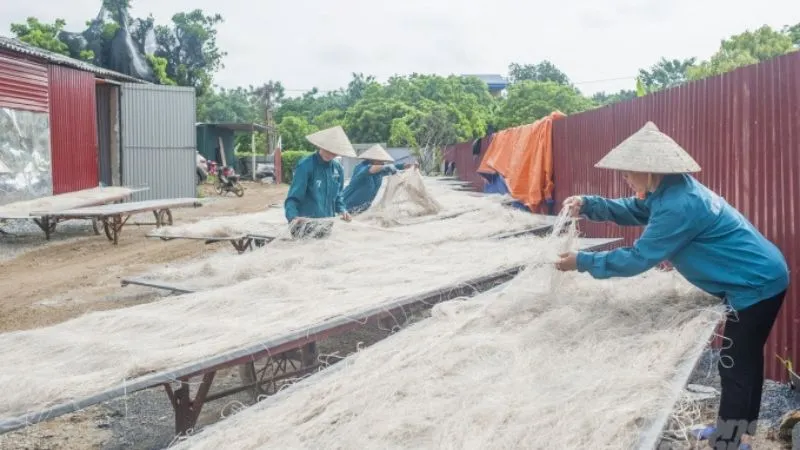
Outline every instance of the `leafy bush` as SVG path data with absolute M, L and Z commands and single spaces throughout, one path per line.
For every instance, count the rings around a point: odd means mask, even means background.
M 293 174 L 296 166 L 301 159 L 314 153 L 313 152 L 288 150 L 281 152 L 281 157 L 282 179 L 283 183 L 291 183 Z

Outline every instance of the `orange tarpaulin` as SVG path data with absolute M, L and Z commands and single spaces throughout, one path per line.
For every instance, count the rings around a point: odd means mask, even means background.
M 498 173 L 504 178 L 511 196 L 526 205 L 532 212 L 545 200 L 551 198 L 554 186 L 552 179 L 553 166 L 552 145 L 552 127 L 553 121 L 567 116 L 559 112 L 555 112 L 533 123 L 501 131 L 494 136 L 478 169 L 479 173 L 493 174 Z

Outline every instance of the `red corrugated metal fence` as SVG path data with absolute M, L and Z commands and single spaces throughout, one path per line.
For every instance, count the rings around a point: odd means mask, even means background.
M 54 195 L 98 186 L 99 182 L 95 78 L 93 74 L 59 66 L 49 66 L 50 111 L 53 182 Z
M 477 170 L 485 153 L 492 139 L 493 135 L 489 135 L 481 139 L 480 148 L 480 152 L 477 156 L 473 154 L 473 141 L 464 142 L 447 146 L 443 152 L 443 160 L 450 162 L 455 162 L 456 169 L 458 177 L 461 181 L 471 182 L 475 190 L 483 192 L 485 178 L 478 175 Z
M 613 147 L 650 120 L 688 150 L 703 168 L 697 178 L 742 212 L 768 238 L 779 246 L 787 258 L 793 280 L 797 280 L 800 261 L 796 229 L 800 216 L 800 51 L 761 64 L 740 69 L 721 76 L 690 83 L 680 87 L 574 116 L 555 122 L 553 133 L 555 198 L 558 204 L 568 196 L 576 194 L 597 194 L 609 197 L 630 196 L 630 192 L 615 172 L 593 168 L 594 164 Z M 787 377 L 774 355 L 789 356 L 796 362 L 800 361 L 800 330 L 797 325 L 800 320 L 800 289 L 793 283 L 766 349 L 767 377 L 783 380 Z M 640 228 L 624 228 L 611 224 L 583 224 L 582 229 L 591 237 L 624 236 L 628 245 L 640 234 Z
M 7 108 L 38 112 L 48 112 L 48 75 L 47 66 L 16 57 L 6 53 L 0 52 L 0 108 Z

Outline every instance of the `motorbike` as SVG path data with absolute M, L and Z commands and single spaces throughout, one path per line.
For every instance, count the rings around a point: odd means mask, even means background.
M 222 195 L 228 192 L 233 192 L 236 196 L 241 197 L 244 195 L 244 189 L 240 182 L 240 177 L 235 172 L 233 168 L 227 167 L 219 167 L 217 170 L 217 176 L 214 187 L 218 195 Z

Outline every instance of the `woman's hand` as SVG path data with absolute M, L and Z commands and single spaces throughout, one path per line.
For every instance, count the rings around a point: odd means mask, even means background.
M 577 270 L 577 252 L 567 252 L 559 255 L 560 259 L 555 264 L 556 268 L 561 271 L 572 271 Z
M 568 207 L 570 210 L 570 215 L 573 217 L 579 217 L 581 209 L 584 203 L 582 196 L 572 196 L 565 199 L 563 203 L 564 207 Z
M 345 212 L 341 214 L 341 219 L 347 222 L 350 222 L 352 218 L 351 219 L 351 215 L 347 212 Z

